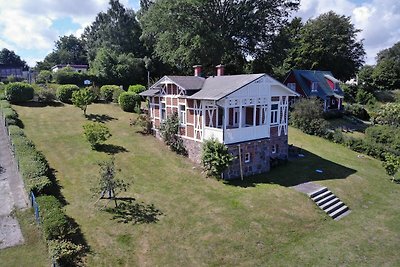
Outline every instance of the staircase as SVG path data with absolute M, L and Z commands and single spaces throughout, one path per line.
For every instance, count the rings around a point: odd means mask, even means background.
M 349 208 L 337 197 L 330 191 L 325 187 L 319 189 L 318 190 L 308 194 L 311 199 L 324 211 L 332 218 L 336 220 L 338 220 L 343 217 L 347 215 L 351 212 Z

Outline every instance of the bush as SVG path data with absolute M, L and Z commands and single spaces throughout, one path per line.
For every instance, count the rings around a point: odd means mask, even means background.
M 348 115 L 353 116 L 362 120 L 369 120 L 370 118 L 370 117 L 367 111 L 362 105 L 358 104 L 348 104 L 344 106 L 344 111 L 346 115 Z
M 361 89 L 358 89 L 355 99 L 357 103 L 364 105 L 368 104 L 372 104 L 376 102 L 376 100 L 373 94 L 369 92 L 365 91 Z
M 398 127 L 400 127 L 400 103 L 388 103 L 384 105 L 383 105 L 376 114 L 375 113 L 372 119 L 373 123 L 384 125 L 390 125 Z
M 233 160 L 233 156 L 228 152 L 228 148 L 226 146 L 215 139 L 205 140 L 202 146 L 202 163 L 208 175 L 217 176 L 215 177 L 220 177 L 223 172 L 227 169 Z
M 49 252 L 51 257 L 58 262 L 63 266 L 70 266 L 75 260 L 78 255 L 83 251 L 84 247 L 81 245 L 77 245 L 67 240 L 50 240 L 48 243 Z
M 129 86 L 128 91 L 128 92 L 132 92 L 138 94 L 139 94 L 147 89 L 146 88 L 146 87 L 142 85 L 138 84 L 134 85 Z
M 41 70 L 37 76 L 36 79 L 36 83 L 40 84 L 47 83 L 51 82 L 53 74 L 52 71 L 46 70 Z
M 7 85 L 5 89 L 5 93 L 6 99 L 12 103 L 19 103 L 28 101 L 34 98 L 34 90 L 32 86 L 26 83 L 18 82 L 15 83 L 11 83 Z
M 126 93 L 125 92 L 123 89 L 119 88 L 119 89 L 114 90 L 112 98 L 112 100 L 114 103 L 118 103 L 119 101 L 119 97 L 122 93 Z
M 52 185 L 52 183 L 50 179 L 46 176 L 39 176 L 41 177 L 36 177 L 28 180 L 25 182 L 26 188 L 28 192 L 32 192 L 36 195 L 41 195 L 49 189 Z
M 39 87 L 36 91 L 36 92 L 38 99 L 39 102 L 47 103 L 54 102 L 52 101 L 56 100 L 56 90 L 53 88 L 45 86 L 46 87 Z
M 134 112 L 137 107 L 139 107 L 139 106 L 141 102 L 141 98 L 138 94 L 130 92 L 125 92 L 120 94 L 118 102 L 122 110 L 128 112 Z
M 131 120 L 131 121 L 130 125 L 137 125 L 142 128 L 142 133 L 145 134 L 150 134 L 152 129 L 152 122 L 150 116 L 146 114 L 140 114 L 135 120 Z
M 323 109 L 321 101 L 315 98 L 302 98 L 293 105 L 293 110 L 290 115 L 290 122 L 294 127 L 298 128 L 304 132 L 308 134 L 320 136 L 324 136 L 327 132 L 328 124 L 322 117 L 323 113 Z
M 92 149 L 96 149 L 100 144 L 104 142 L 110 137 L 111 137 L 111 134 L 107 126 L 97 122 L 91 122 L 84 125 L 83 126 L 84 131 L 84 135 L 89 143 L 91 144 Z
M 100 89 L 100 93 L 101 97 L 104 101 L 109 102 L 113 101 L 113 96 L 115 91 L 117 91 L 121 90 L 119 86 L 115 85 L 103 85 Z M 119 98 L 119 95 L 118 96 Z
M 66 84 L 58 87 L 56 94 L 58 100 L 64 103 L 72 103 L 71 101 L 73 92 L 79 90 L 79 88 L 77 85 L 71 84 Z
M 25 136 L 24 131 L 19 127 L 15 125 L 10 125 L 8 128 L 8 129 L 10 136 L 14 137 L 15 136 L 22 137 L 20 136 Z
M 161 124 L 160 129 L 160 133 L 166 145 L 168 145 L 171 149 L 172 150 L 179 154 L 186 155 L 187 153 L 185 146 L 184 146 L 182 138 L 178 135 L 180 124 L 179 117 L 178 119 L 178 115 L 176 112 L 171 115 Z
M 36 198 L 39 208 L 40 212 L 41 224 L 44 235 L 47 240 L 58 239 L 63 239 L 72 234 L 76 232 L 76 229 L 72 227 L 68 219 L 63 210 L 60 202 L 53 196 L 41 196 Z

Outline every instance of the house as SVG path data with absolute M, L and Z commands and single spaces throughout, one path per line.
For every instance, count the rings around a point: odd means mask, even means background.
M 292 70 L 288 75 L 284 82 L 284 84 L 292 90 L 304 97 L 310 97 L 315 96 L 322 100 L 324 104 L 324 111 L 341 109 L 344 96 L 343 92 L 339 85 L 340 81 L 335 78 L 330 71 L 301 70 Z
M 83 65 L 65 64 L 60 64 L 53 66 L 51 69 L 52 72 L 56 72 L 61 69 L 66 67 L 70 67 L 71 68 L 76 72 L 86 72 L 88 69 L 88 65 Z
M 10 76 L 15 76 L 13 77 L 18 78 L 22 79 L 23 77 L 23 67 L 14 66 L 2 64 L 0 64 L 0 81 L 2 81 L 6 79 Z
M 270 171 L 271 161 L 275 159 L 286 159 L 288 155 L 288 97 L 299 95 L 266 74 L 224 75 L 224 65 L 217 66 L 217 75 L 206 78 L 200 76 L 202 66 L 196 65 L 194 76 L 165 76 L 140 95 L 148 97 L 149 101 L 149 112 L 155 133 L 159 136 L 158 130 L 162 122 L 174 112 L 178 113 L 180 121 L 180 135 L 188 152 L 188 157 L 196 162 L 201 162 L 202 142 L 213 137 L 226 145 L 235 158 L 228 170 L 223 173 L 223 179 L 231 179 Z

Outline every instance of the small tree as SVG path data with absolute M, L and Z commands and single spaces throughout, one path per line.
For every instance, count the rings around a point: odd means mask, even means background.
M 202 163 L 208 175 L 213 176 L 220 177 L 222 173 L 226 170 L 234 159 L 233 155 L 229 153 L 228 148 L 217 140 L 215 139 L 206 140 L 203 144 L 202 149 Z
M 114 157 L 109 160 L 99 163 L 100 168 L 99 172 L 100 176 L 97 186 L 91 189 L 96 195 L 100 195 L 100 198 L 104 198 L 114 200 L 115 206 L 116 208 L 118 205 L 116 196 L 121 192 L 124 191 L 126 192 L 130 185 L 122 180 L 116 178 L 116 174 L 118 170 L 115 169 Z
M 106 141 L 110 136 L 111 138 L 111 134 L 107 126 L 97 122 L 90 122 L 83 125 L 84 133 L 84 135 L 89 143 L 91 144 L 92 149 L 96 149 L 99 145 Z
M 392 154 L 387 153 L 386 155 L 385 153 L 385 159 L 382 163 L 382 165 L 385 169 L 387 174 L 392 177 L 392 183 L 395 179 L 395 176 L 398 171 L 399 171 L 400 167 L 400 157 L 396 156 Z
M 76 106 L 83 110 L 84 117 L 85 115 L 86 117 L 86 113 L 87 107 L 88 105 L 92 104 L 95 98 L 95 95 L 92 90 L 89 89 L 91 88 L 87 88 L 73 92 L 72 97 L 72 104 Z
M 179 154 L 183 154 L 184 155 L 187 153 L 185 147 L 184 147 L 182 138 L 178 135 L 179 131 L 179 128 L 180 124 L 178 115 L 175 111 L 172 115 L 168 116 L 168 118 L 161 124 L 160 128 L 160 132 L 162 137 L 164 141 L 171 149 Z

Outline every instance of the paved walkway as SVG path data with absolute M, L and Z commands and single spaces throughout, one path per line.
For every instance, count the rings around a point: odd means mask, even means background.
M 28 207 L 28 200 L 21 177 L 18 173 L 14 159 L 11 153 L 7 133 L 2 119 L 0 116 L 0 249 L 17 245 L 24 243 L 24 241 L 20 227 L 18 222 L 11 212 L 15 209 L 24 209 Z
M 307 194 L 309 196 L 313 193 L 323 188 L 325 188 L 324 187 L 315 183 L 311 182 L 307 182 L 305 183 L 299 184 L 295 186 L 292 187 L 297 191 Z

